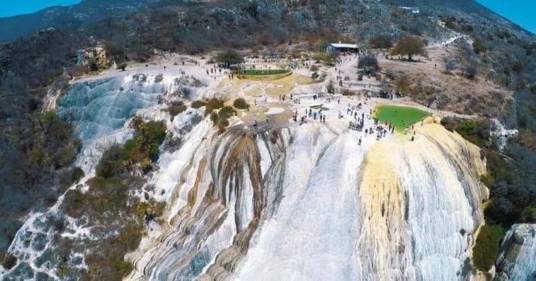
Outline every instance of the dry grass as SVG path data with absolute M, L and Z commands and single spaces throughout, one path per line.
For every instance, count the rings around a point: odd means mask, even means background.
M 315 81 L 310 77 L 299 74 L 294 74 L 295 82 L 299 84 L 300 85 L 306 85 L 313 84 Z
M 384 70 L 392 73 L 397 79 L 402 76 L 406 76 L 408 84 L 403 94 L 424 105 L 430 105 L 434 103 L 438 109 L 464 114 L 477 114 L 481 115 L 488 114 L 499 116 L 504 115 L 510 108 L 513 101 L 513 96 L 512 92 L 500 87 L 492 82 L 486 80 L 485 74 L 483 69 L 473 80 L 468 79 L 458 72 L 450 73 L 445 72 L 444 58 L 448 57 L 451 58 L 456 57 L 456 50 L 454 47 L 446 48 L 447 47 L 429 49 L 430 59 L 419 62 L 410 62 L 394 60 L 387 60 L 383 57 L 379 56 L 380 65 Z

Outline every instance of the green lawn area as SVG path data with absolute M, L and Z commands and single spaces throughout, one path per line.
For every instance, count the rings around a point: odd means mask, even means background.
M 280 69 L 258 69 L 260 70 L 254 69 L 248 69 L 244 70 L 240 70 L 240 74 L 245 75 L 272 75 L 288 73 L 289 71 L 290 70 Z
M 398 106 L 386 105 L 382 105 L 375 108 L 375 116 L 379 121 L 384 122 L 386 121 L 392 123 L 398 131 L 401 131 L 415 123 L 421 120 L 430 115 L 429 113 L 423 111 L 416 108 L 410 107 Z

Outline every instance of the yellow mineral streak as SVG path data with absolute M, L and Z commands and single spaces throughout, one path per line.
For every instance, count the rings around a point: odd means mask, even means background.
M 480 223 L 482 216 L 482 209 L 481 202 L 488 197 L 488 190 L 479 182 L 480 176 L 486 172 L 485 162 L 481 159 L 479 148 L 463 139 L 460 135 L 450 132 L 440 125 L 438 120 L 430 117 L 423 121 L 418 123 L 405 135 L 398 135 L 391 139 L 374 144 L 367 153 L 362 174 L 362 180 L 359 189 L 359 197 L 363 214 L 361 235 L 357 251 L 359 258 L 358 262 L 362 264 L 366 272 L 376 274 L 374 277 L 384 280 L 398 280 L 401 275 L 407 277 L 413 273 L 406 271 L 411 264 L 411 242 L 405 215 L 406 198 L 404 188 L 419 188 L 423 186 L 403 186 L 403 173 L 413 173 L 405 176 L 413 179 L 415 185 L 419 185 L 420 176 L 428 173 L 426 166 L 431 164 L 437 172 L 448 191 L 444 191 L 452 197 L 446 199 L 436 198 L 428 198 L 430 204 L 436 206 L 437 200 L 444 200 L 444 203 L 437 204 L 438 208 L 443 208 L 461 200 L 468 200 L 479 208 L 476 215 L 481 219 L 476 223 Z M 452 169 L 452 161 L 456 164 L 469 184 L 473 199 L 467 197 L 456 173 Z M 469 209 L 464 207 L 460 210 L 452 210 L 453 212 L 470 213 Z M 412 170 L 408 170 L 407 164 L 411 162 Z M 410 140 L 415 133 L 414 141 Z
M 363 180 L 359 192 L 364 214 L 362 216 L 364 221 L 362 225 L 360 243 L 358 251 L 362 256 L 364 266 L 369 268 L 368 272 L 378 272 L 377 278 L 390 276 L 389 272 L 393 266 L 391 258 L 394 253 L 398 253 L 397 244 L 404 248 L 404 238 L 401 232 L 403 221 L 403 199 L 401 195 L 400 187 L 395 170 L 389 158 L 387 146 L 393 146 L 390 144 L 384 143 L 380 143 L 371 147 L 365 162 L 365 167 L 363 173 Z
M 205 158 L 204 157 L 201 161 L 201 162 L 197 171 L 197 174 L 195 183 L 193 187 L 188 192 L 188 199 L 187 204 L 189 208 L 192 208 L 195 204 L 196 203 L 198 194 L 199 186 L 202 180 L 203 174 L 204 176 L 205 167 L 207 162 Z

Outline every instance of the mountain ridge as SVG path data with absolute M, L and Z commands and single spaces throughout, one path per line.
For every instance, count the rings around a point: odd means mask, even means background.
M 64 28 L 68 27 L 75 28 L 83 27 L 110 17 L 122 17 L 136 12 L 153 4 L 159 0 L 116 0 L 112 1 L 94 0 L 83 0 L 82 2 L 69 6 L 61 6 L 49 7 L 36 12 L 27 14 L 0 18 L 0 42 L 8 42 L 36 31 L 52 27 L 57 28 Z
M 150 0 L 115 0 L 111 1 L 93 0 L 85 0 L 72 6 L 63 6 L 51 7 L 29 14 L 0 18 L 0 42 L 8 42 L 35 31 L 49 27 L 62 28 L 68 27 L 75 28 L 79 28 L 87 26 L 110 17 L 119 18 L 135 13 L 145 8 L 185 3 L 208 3 L 229 2 L 227 1 L 182 1 Z M 518 28 L 530 34 L 533 34 L 520 26 L 512 22 L 508 19 L 492 11 L 474 0 L 466 1 L 455 0 L 443 1 L 401 0 L 385 0 L 378 3 L 402 6 L 415 6 L 426 9 L 430 12 L 437 12 L 430 7 L 439 8 L 447 8 L 470 13 L 475 13 L 493 20 L 501 19 Z M 282 1 L 292 5 L 296 3 L 308 5 L 316 1 Z M 356 4 L 361 3 L 365 3 L 368 1 L 352 1 Z

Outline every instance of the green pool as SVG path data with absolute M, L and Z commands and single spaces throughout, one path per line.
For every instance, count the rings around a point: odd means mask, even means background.
M 430 114 L 424 111 L 411 107 L 402 106 L 384 105 L 380 105 L 375 108 L 375 116 L 379 121 L 384 122 L 389 122 L 393 124 L 398 131 L 402 131 L 406 128 L 430 115 Z

